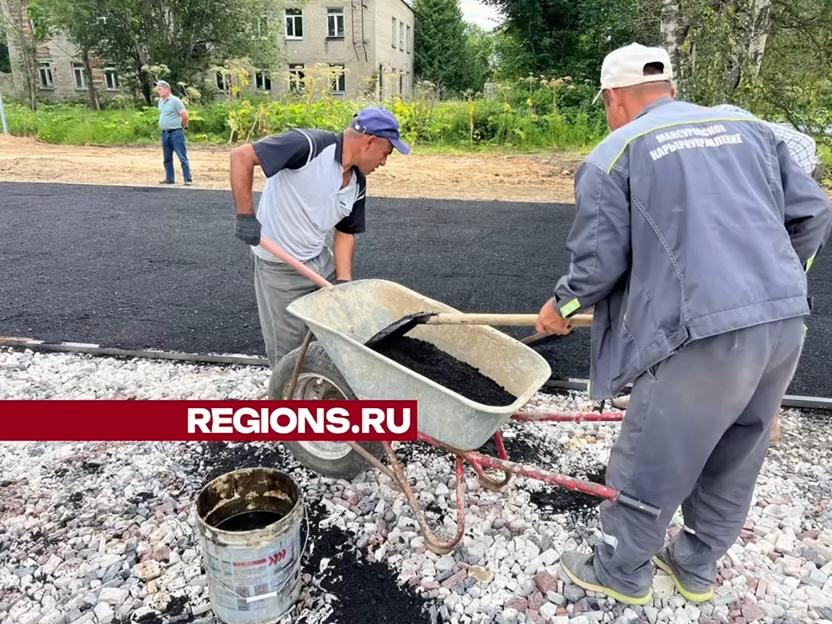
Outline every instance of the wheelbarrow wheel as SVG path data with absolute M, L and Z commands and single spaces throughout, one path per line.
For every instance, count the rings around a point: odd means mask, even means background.
M 356 396 L 323 348 L 316 342 L 312 342 L 305 355 L 292 399 L 298 400 L 357 400 Z M 344 442 L 284 442 L 285 446 L 302 465 L 323 476 L 349 480 L 368 469 L 369 465 L 366 459 Z M 270 378 L 268 396 L 270 400 L 289 400 L 288 392 L 301 347 L 285 355 L 276 366 Z M 384 446 L 379 442 L 361 443 L 361 446 L 375 457 L 381 460 L 385 455 Z

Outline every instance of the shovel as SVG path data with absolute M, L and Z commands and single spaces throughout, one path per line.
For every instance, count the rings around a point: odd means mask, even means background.
M 261 236 L 259 245 L 275 256 L 279 258 L 292 267 L 299 273 L 310 280 L 317 285 L 323 288 L 333 287 L 331 283 L 320 275 L 310 269 L 305 265 L 291 256 L 269 239 Z
M 384 328 L 368 340 L 364 345 L 370 348 L 378 347 L 382 342 L 396 339 L 401 337 L 418 325 L 424 324 L 441 325 L 477 325 L 500 326 L 536 326 L 538 314 L 474 314 L 452 313 L 421 312 L 405 316 Z M 570 324 L 576 326 L 591 327 L 593 323 L 593 315 L 576 315 L 569 318 Z M 550 334 L 538 333 L 528 338 L 534 338 L 531 343 Z

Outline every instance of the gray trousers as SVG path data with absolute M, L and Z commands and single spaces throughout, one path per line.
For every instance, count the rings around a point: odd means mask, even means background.
M 626 595 L 643 595 L 652 584 L 653 570 L 651 559 L 663 546 L 669 522 L 681 504 L 685 527 L 669 545 L 669 554 L 681 577 L 701 585 L 715 582 L 718 561 L 737 540 L 749 510 L 755 484 L 767 452 L 771 428 L 782 399 L 793 377 L 803 347 L 803 318 L 791 318 L 695 341 L 638 378 L 633 385 L 630 402 L 619 436 L 612 449 L 607 470 L 607 484 L 661 508 L 662 516 L 656 521 L 639 512 L 605 501 L 600 507 L 603 541 L 596 546 L 593 564 L 602 584 Z
M 287 264 L 270 262 L 254 255 L 254 283 L 260 321 L 266 352 L 270 367 L 272 371 L 283 356 L 302 345 L 307 329 L 305 322 L 286 311 L 287 306 L 295 300 L 320 288 Z M 308 267 L 332 283 L 337 275 L 333 253 L 327 248 L 318 256 L 304 263 Z

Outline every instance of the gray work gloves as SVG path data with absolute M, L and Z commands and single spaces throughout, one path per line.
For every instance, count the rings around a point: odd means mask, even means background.
M 261 225 L 256 216 L 252 214 L 236 214 L 235 236 L 247 244 L 253 246 L 259 246 L 261 234 Z

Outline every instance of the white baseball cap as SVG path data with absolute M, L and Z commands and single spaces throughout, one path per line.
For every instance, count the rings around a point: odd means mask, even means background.
M 666 50 L 660 47 L 648 47 L 637 43 L 632 43 L 608 54 L 603 61 L 601 73 L 601 87 L 593 102 L 594 104 L 605 89 L 621 88 L 651 82 L 672 80 L 672 68 L 670 58 Z M 664 71 L 660 74 L 644 75 L 644 66 L 653 63 L 661 63 Z

